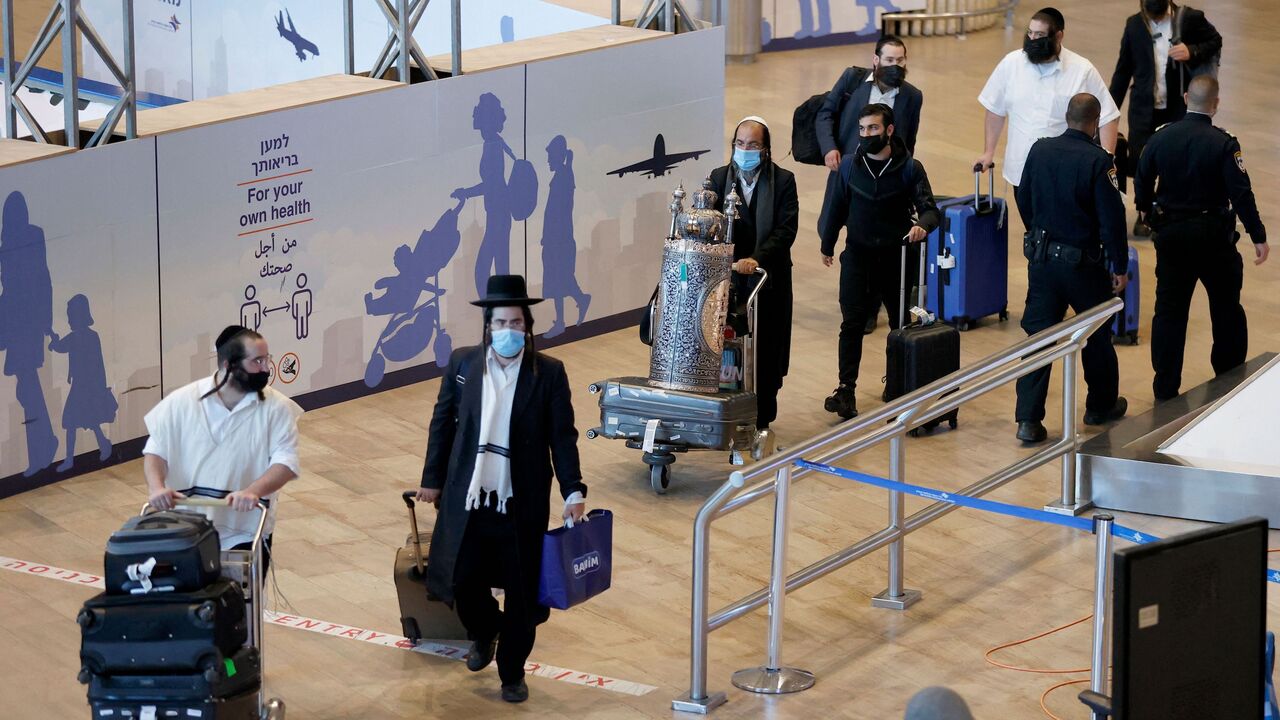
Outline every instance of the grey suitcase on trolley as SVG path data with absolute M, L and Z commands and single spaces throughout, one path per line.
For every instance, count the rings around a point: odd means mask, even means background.
M 658 421 L 654 439 L 655 443 L 698 449 L 713 449 L 750 448 L 753 441 L 757 414 L 755 393 L 740 391 L 723 391 L 713 394 L 664 389 L 651 386 L 646 378 L 622 376 L 593 385 L 600 393 L 601 424 L 598 433 L 607 438 L 643 441 L 648 423 L 653 420 Z

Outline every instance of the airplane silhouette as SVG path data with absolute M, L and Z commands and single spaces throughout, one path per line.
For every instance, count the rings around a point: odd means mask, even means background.
M 297 31 L 287 9 L 277 17 L 277 29 L 280 35 L 294 46 L 296 55 L 301 62 L 306 59 L 305 51 L 310 51 L 314 57 L 319 55 L 318 47 L 312 42 L 302 37 Z M 287 16 L 288 28 L 284 24 Z
M 631 165 L 608 172 L 607 174 L 621 177 L 629 173 L 639 173 L 655 178 L 665 175 L 678 164 L 686 160 L 696 159 L 710 150 L 703 150 L 679 153 L 667 154 L 665 150 L 665 142 L 662 134 L 658 134 L 655 139 L 653 157 Z

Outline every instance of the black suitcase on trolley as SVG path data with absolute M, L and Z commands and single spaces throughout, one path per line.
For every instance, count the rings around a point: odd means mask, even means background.
M 168 592 L 139 595 L 111 595 L 102 593 L 86 601 L 77 618 L 82 633 L 81 658 L 83 668 L 92 674 L 201 672 L 223 664 L 224 659 L 231 657 L 248 641 L 245 597 L 238 583 L 223 578 L 202 590 L 186 593 Z
M 258 649 L 243 646 L 234 656 L 225 659 L 223 663 L 202 673 L 166 674 L 135 674 L 97 675 L 85 672 L 80 679 L 88 684 L 87 696 L 95 718 L 108 717 L 141 718 L 145 708 L 154 708 L 154 718 L 193 718 L 258 720 L 257 694 L 261 686 L 261 665 Z
M 755 393 L 740 391 L 721 391 L 714 394 L 662 389 L 650 385 L 648 379 L 636 377 L 612 378 L 593 385 L 591 391 L 600 393 L 601 426 L 597 432 L 607 438 L 643 441 L 649 421 L 657 420 L 654 442 L 696 449 L 749 449 L 753 440 L 757 413 Z
M 888 334 L 886 354 L 887 367 L 884 400 L 888 402 L 927 385 L 958 370 L 960 366 L 960 333 L 958 329 L 941 321 L 928 325 L 915 324 L 908 326 L 900 308 L 900 327 Z M 958 425 L 958 410 L 953 410 L 947 414 L 932 420 L 921 427 L 927 432 L 945 420 L 952 429 Z M 902 251 L 902 285 L 900 306 L 905 306 L 906 290 L 906 244 Z M 920 253 L 920 288 L 925 288 L 926 250 L 922 247 Z
M 218 533 L 207 517 L 199 513 L 174 510 L 133 517 L 109 537 L 104 558 L 104 577 L 106 591 L 113 594 L 170 591 L 187 592 L 206 587 L 217 580 L 221 573 L 220 545 Z M 140 580 L 130 578 L 128 568 L 146 563 L 153 558 L 156 564 L 149 571 L 149 586 Z

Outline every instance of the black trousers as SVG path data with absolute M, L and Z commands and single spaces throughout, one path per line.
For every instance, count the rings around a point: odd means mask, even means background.
M 868 317 L 877 312 L 881 303 L 886 309 L 891 330 L 899 327 L 899 302 L 901 295 L 901 247 L 897 245 L 886 247 L 873 247 L 850 245 L 840 255 L 841 267 L 839 297 L 842 319 L 839 334 L 838 354 L 839 382 L 852 388 L 856 386 L 862 354 L 863 334 Z M 912 288 L 918 281 L 919 246 L 907 248 L 907 287 Z M 907 307 L 900 309 L 905 316 Z M 907 305 L 912 301 L 908 294 Z
M 1068 307 L 1078 314 L 1112 298 L 1110 273 L 1104 266 L 1095 264 L 1074 265 L 1058 262 L 1044 262 L 1028 265 L 1028 291 L 1021 326 L 1029 336 L 1063 321 Z M 1091 411 L 1104 412 L 1113 409 L 1118 397 L 1119 376 L 1117 356 L 1111 341 L 1111 322 L 1103 324 L 1088 340 L 1080 355 L 1087 387 L 1086 408 Z M 1019 378 L 1016 385 L 1017 401 L 1015 416 L 1017 421 L 1042 421 L 1045 416 L 1045 405 L 1051 374 L 1051 365 Z
M 520 547 L 514 519 L 496 511 L 492 505 L 471 510 L 456 564 L 455 577 L 455 607 L 470 639 L 483 646 L 496 638 L 500 639 L 496 656 L 501 684 L 508 685 L 520 682 L 524 675 L 524 667 L 535 641 L 536 623 L 529 618 L 526 605 L 537 598 L 527 598 L 521 575 L 521 554 L 532 550 Z M 504 589 L 504 605 L 501 612 L 490 590 L 495 587 Z
M 1243 260 L 1234 243 L 1234 231 L 1223 217 L 1203 215 L 1196 218 L 1163 226 L 1155 235 L 1156 257 L 1156 296 L 1151 342 L 1152 361 L 1154 372 L 1153 391 L 1157 401 L 1172 398 L 1179 394 L 1190 305 L 1197 281 L 1203 284 L 1208 297 L 1213 340 L 1210 358 L 1215 374 L 1221 374 L 1245 362 L 1248 346 L 1247 318 L 1240 301 L 1243 278 Z
M 1165 108 L 1166 109 L 1154 109 L 1151 124 L 1146 127 L 1136 127 L 1130 122 L 1129 130 L 1130 134 L 1127 138 L 1128 144 L 1128 158 L 1121 158 L 1122 166 L 1129 177 L 1135 177 L 1137 163 L 1143 149 L 1156 129 L 1167 123 L 1178 121 L 1185 116 L 1185 109 L 1175 111 Z

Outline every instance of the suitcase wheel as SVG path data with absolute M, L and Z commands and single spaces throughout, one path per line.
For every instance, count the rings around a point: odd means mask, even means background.
M 1137 332 L 1132 332 L 1128 334 L 1129 345 L 1134 346 L 1138 345 L 1138 336 Z
M 421 633 L 417 622 L 415 618 L 405 617 L 401 617 L 402 628 L 402 632 L 409 641 L 416 645 L 421 639 Z
M 957 329 L 962 332 L 966 332 L 971 329 L 972 326 L 970 321 L 967 319 L 956 319 L 956 325 Z
M 1010 317 L 1007 306 L 1001 310 L 998 316 L 1000 321 L 1007 321 Z
M 956 429 L 958 425 L 958 420 L 954 416 L 948 420 L 948 425 L 950 429 Z
M 670 470 L 669 465 L 650 465 L 650 474 L 651 486 L 655 493 L 661 495 L 666 493 L 670 482 Z

